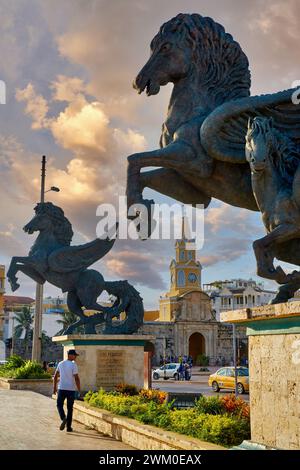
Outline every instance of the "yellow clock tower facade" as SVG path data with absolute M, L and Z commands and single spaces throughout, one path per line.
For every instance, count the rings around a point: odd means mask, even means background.
M 193 247 L 193 244 L 183 236 L 182 240 L 177 240 L 175 244 L 175 259 L 172 260 L 170 264 L 170 290 L 160 298 L 159 307 L 159 321 L 175 321 L 178 317 L 178 313 L 182 306 L 182 300 L 188 294 L 192 294 L 198 293 L 201 297 L 204 296 L 206 301 L 207 295 L 203 293 L 201 286 L 201 275 L 202 267 L 200 263 L 196 258 L 196 251 Z
M 176 258 L 172 260 L 170 266 L 171 284 L 170 295 L 180 295 L 191 290 L 201 290 L 201 275 L 202 267 L 199 261 L 196 260 L 196 253 L 195 249 L 188 249 L 186 244 L 190 245 L 187 240 L 181 239 L 175 243 Z

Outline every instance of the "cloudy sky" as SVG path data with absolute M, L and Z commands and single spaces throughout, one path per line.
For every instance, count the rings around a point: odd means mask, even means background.
M 160 90 L 160 94 L 153 97 L 138 95 L 132 88 L 132 80 L 149 57 L 149 44 L 161 24 L 180 12 L 197 13 L 212 17 L 223 25 L 241 45 L 249 59 L 252 76 L 252 95 L 290 88 L 294 80 L 300 79 L 299 60 L 299 0 L 183 0 L 0 0 L 1 78 L 7 85 L 7 103 L 0 105 L 0 168 L 1 174 L 0 263 L 8 266 L 11 255 L 26 255 L 34 239 L 20 230 L 31 217 L 34 204 L 39 198 L 40 155 L 48 155 L 47 187 L 54 185 L 61 187 L 61 193 L 47 195 L 52 202 L 63 207 L 74 228 L 74 243 L 83 243 L 94 238 L 97 221 L 96 208 L 101 202 L 115 202 L 125 190 L 126 156 L 137 151 L 157 148 L 161 128 L 171 90 L 170 84 Z M 259 215 L 231 207 L 214 200 L 205 216 L 205 244 L 199 255 L 203 268 L 203 282 L 234 277 L 255 278 L 255 263 L 251 248 L 252 241 L 264 233 Z M 148 308 L 156 308 L 158 296 L 169 287 L 168 265 L 173 255 L 173 241 L 136 241 L 126 242 L 118 240 L 110 254 L 97 266 L 107 279 L 127 279 L 138 287 Z M 19 295 L 34 295 L 34 282 L 20 275 L 21 285 Z M 175 202 L 147 189 L 145 195 L 159 202 Z M 45 289 L 46 294 L 56 295 L 59 291 L 48 285 Z

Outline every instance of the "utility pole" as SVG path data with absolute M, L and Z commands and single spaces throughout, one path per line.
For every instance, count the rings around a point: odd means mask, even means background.
M 36 285 L 35 312 L 34 321 L 33 335 L 32 346 L 32 360 L 40 362 L 41 360 L 41 348 L 42 326 L 43 300 L 43 285 L 38 283 Z M 42 156 L 41 181 L 41 187 L 40 202 L 44 204 L 45 187 L 46 165 L 46 156 Z
M 14 325 L 14 321 L 15 319 L 14 314 L 13 312 L 12 323 L 12 341 L 11 345 L 12 345 L 10 353 L 11 357 L 14 354 L 15 350 L 15 340 Z
M 233 355 L 234 369 L 235 387 L 235 397 L 238 397 L 237 382 L 238 384 L 237 375 L 237 360 L 236 341 L 236 326 L 237 325 L 233 324 Z

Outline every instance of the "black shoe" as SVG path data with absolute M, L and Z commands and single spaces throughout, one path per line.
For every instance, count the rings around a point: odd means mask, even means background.
M 59 429 L 62 430 L 64 430 L 65 427 L 67 422 L 67 418 L 64 418 L 62 421 Z
M 67 428 L 67 432 L 73 432 L 73 430 L 70 426 L 70 428 Z

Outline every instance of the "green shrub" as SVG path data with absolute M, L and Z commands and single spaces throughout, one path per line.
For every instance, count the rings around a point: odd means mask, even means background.
M 89 394 L 89 393 L 85 395 L 84 400 L 92 406 L 99 407 L 120 415 L 126 415 L 130 417 L 130 407 L 135 404 L 142 403 L 141 399 L 136 396 L 132 396 L 117 394 L 113 392 L 106 392 L 102 389 L 100 389 L 99 392 Z
M 226 415 L 209 415 L 199 415 L 196 419 L 206 416 L 205 420 L 201 419 L 202 426 L 198 428 L 198 432 L 196 436 L 201 439 L 227 446 L 238 445 L 244 440 L 250 438 L 250 424 L 248 420 Z
M 194 410 L 174 410 L 170 415 L 170 423 L 167 429 L 191 436 L 199 439 L 226 446 L 238 445 L 244 440 L 250 438 L 250 426 L 248 421 L 244 419 L 240 419 L 236 417 L 231 417 L 227 415 L 221 415 L 199 414 Z
M 205 397 L 207 396 L 201 396 L 197 401 L 195 405 L 197 412 L 199 413 L 214 414 L 212 415 L 220 414 L 225 411 L 224 410 L 223 405 L 221 399 L 217 396 Z
M 51 374 L 45 372 L 40 364 L 36 362 L 29 361 L 25 361 L 18 356 L 11 356 L 6 364 L 0 368 L 0 376 L 2 377 L 20 379 L 42 379 L 51 378 Z
M 198 416 L 194 408 L 189 409 L 174 409 L 170 415 L 170 423 L 168 428 L 169 430 L 192 436 L 196 437 L 198 423 L 194 422 Z
M 25 364 L 25 360 L 19 356 L 17 355 L 14 355 L 10 356 L 7 362 L 4 367 L 8 370 L 9 369 L 16 369 L 23 366 Z
M 15 378 L 18 379 L 42 379 L 51 378 L 51 374 L 45 372 L 42 367 L 39 363 L 30 361 L 26 361 L 26 363 L 22 366 L 17 369 L 15 369 Z
M 152 399 L 145 400 L 145 394 L 130 396 L 114 392 L 106 392 L 101 389 L 98 393 L 88 392 L 85 396 L 84 400 L 92 406 L 94 406 L 105 409 L 113 413 L 135 419 L 145 424 L 149 424 L 211 442 L 226 446 L 238 445 L 244 440 L 250 438 L 250 424 L 249 419 L 233 414 L 230 415 L 226 410 L 222 400 L 216 397 L 202 397 L 197 402 L 194 408 L 182 410 L 171 409 L 170 404 L 158 403 L 154 393 Z

